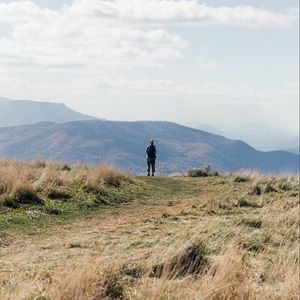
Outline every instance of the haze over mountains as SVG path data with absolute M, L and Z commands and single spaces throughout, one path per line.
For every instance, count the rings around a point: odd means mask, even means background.
M 190 124 L 192 127 L 212 133 L 217 134 L 224 136 L 228 138 L 237 139 L 241 139 L 257 149 L 262 151 L 285 150 L 290 152 L 299 154 L 299 137 L 296 133 L 292 133 L 286 130 L 280 129 L 275 129 L 271 127 L 264 124 L 252 123 L 232 123 L 230 124 L 217 124 L 217 126 L 212 126 L 208 124 Z
M 0 98 L 0 127 L 14 126 L 19 125 L 28 124 L 32 124 L 44 121 L 47 121 L 60 123 L 73 121 L 80 120 L 88 120 L 95 119 L 94 117 L 88 116 L 80 113 L 69 108 L 63 103 L 41 102 L 34 101 L 28 100 L 12 100 L 5 98 Z
M 173 123 L 153 121 L 127 122 L 96 120 L 89 116 L 82 115 L 68 108 L 63 104 L 41 103 L 30 101 L 17 101 L 1 100 L 0 105 L 0 115 L 7 118 L 1 120 L 0 127 L 4 124 L 16 125 L 20 122 L 27 122 L 27 125 L 0 128 L 0 151 L 0 156 L 27 160 L 38 159 L 56 160 L 75 163 L 80 162 L 90 164 L 109 163 L 115 165 L 123 170 L 142 175 L 145 171 L 145 146 L 150 137 L 155 139 L 158 147 L 158 169 L 163 176 L 174 172 L 183 171 L 189 168 L 212 164 L 214 168 L 223 171 L 234 171 L 244 169 L 254 169 L 265 173 L 298 172 L 299 168 L 299 156 L 285 151 L 261 152 L 256 150 L 242 141 L 228 139 L 219 135 L 214 134 Z M 17 111 L 12 111 L 12 107 L 17 107 Z M 54 122 L 47 122 L 50 118 Z M 32 124 L 42 120 L 43 122 Z

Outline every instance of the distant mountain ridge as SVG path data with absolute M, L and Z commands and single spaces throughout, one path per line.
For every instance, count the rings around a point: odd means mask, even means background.
M 191 127 L 202 130 L 212 133 L 221 135 L 233 139 L 241 139 L 254 147 L 259 150 L 264 151 L 281 150 L 285 150 L 294 153 L 299 154 L 299 134 L 289 132 L 283 129 L 276 129 L 269 126 L 265 124 L 253 123 L 235 123 L 231 124 L 221 124 L 217 125 L 217 127 L 206 124 L 189 124 Z
M 40 122 L 47 121 L 52 122 L 61 123 L 80 120 L 91 120 L 96 118 L 86 115 L 82 114 L 73 110 L 69 108 L 63 103 L 41 102 L 34 101 L 28 100 L 12 100 L 5 98 L 0 98 L 0 127 L 16 126 L 20 125 L 29 124 L 34 124 Z
M 166 175 L 174 172 L 183 171 L 189 168 L 202 166 L 210 163 L 217 169 L 223 171 L 235 171 L 245 169 L 257 170 L 266 173 L 274 173 L 288 172 L 297 173 L 299 169 L 299 155 L 294 154 L 283 151 L 263 152 L 258 151 L 242 141 L 228 139 L 218 135 L 180 125 L 175 123 L 154 121 L 124 122 L 98 120 L 78 121 L 60 124 L 45 122 L 39 124 L 0 128 L 0 156 L 28 160 L 40 158 L 49 160 L 62 161 L 74 163 L 79 162 L 90 164 L 109 163 L 115 165 L 123 170 L 142 175 L 145 171 L 145 148 L 149 138 L 155 138 L 158 150 L 158 158 L 157 167 L 161 175 Z

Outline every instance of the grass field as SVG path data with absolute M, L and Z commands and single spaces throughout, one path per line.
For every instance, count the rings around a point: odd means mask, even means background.
M 39 162 L 27 163 L 0 160 L 0 299 L 208 299 L 298 299 L 299 291 L 299 177 L 266 177 L 255 174 L 239 174 L 198 178 L 180 177 L 164 177 L 150 178 L 125 175 L 107 166 L 96 168 Z

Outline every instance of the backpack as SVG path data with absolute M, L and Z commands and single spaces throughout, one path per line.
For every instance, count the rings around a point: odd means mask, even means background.
M 157 157 L 156 156 L 156 147 L 153 145 L 149 145 L 147 148 L 147 153 L 148 157 L 153 158 Z

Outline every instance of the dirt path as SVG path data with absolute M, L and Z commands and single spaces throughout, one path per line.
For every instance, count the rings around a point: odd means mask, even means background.
M 95 211 L 72 220 L 65 218 L 56 220 L 25 227 L 11 228 L 0 234 L 0 299 L 10 300 L 23 299 L 29 300 L 38 299 L 61 299 L 60 293 L 57 297 L 52 293 L 58 289 L 64 295 L 69 294 L 68 285 L 73 291 L 88 278 L 92 289 L 104 275 L 120 274 L 124 267 L 132 266 L 145 267 L 149 271 L 159 263 L 164 263 L 190 247 L 196 241 L 203 242 L 214 273 L 209 273 L 198 280 L 182 280 L 156 281 L 145 275 L 133 282 L 124 275 L 121 279 L 126 294 L 130 295 L 129 299 L 198 299 L 211 295 L 208 299 L 222 298 L 226 290 L 228 298 L 247 299 L 261 299 L 265 294 L 267 299 L 295 299 L 299 291 L 299 271 L 296 239 L 299 220 L 298 200 L 291 191 L 279 191 L 267 193 L 258 196 L 248 193 L 253 183 L 235 182 L 232 177 L 194 179 L 177 179 L 163 178 L 156 180 L 141 179 L 146 183 L 147 191 L 136 199 L 118 206 L 102 206 Z M 105 273 L 94 273 L 94 267 L 99 270 Z M 239 286 L 248 286 L 246 290 L 240 290 Z M 82 285 L 80 290 L 90 293 Z M 137 297 L 136 290 L 142 293 Z M 266 182 L 260 182 L 262 188 Z M 165 284 L 163 291 L 161 284 Z
M 28 277 L 47 272 L 66 272 L 85 260 L 98 257 L 134 255 L 136 257 L 140 257 L 159 242 L 166 241 L 172 237 L 170 233 L 171 227 L 175 221 L 178 227 L 187 226 L 192 220 L 182 219 L 166 220 L 165 216 L 177 215 L 198 196 L 196 192 L 193 196 L 189 195 L 185 199 L 180 195 L 172 195 L 172 202 L 170 202 L 170 195 L 160 199 L 134 200 L 118 207 L 111 207 L 92 214 L 85 218 L 55 225 L 35 231 L 31 230 L 11 230 L 6 233 L 0 252 L 0 277 L 3 283 L 12 278 L 16 281 L 29 279 Z M 177 230 L 173 228 L 175 235 Z

